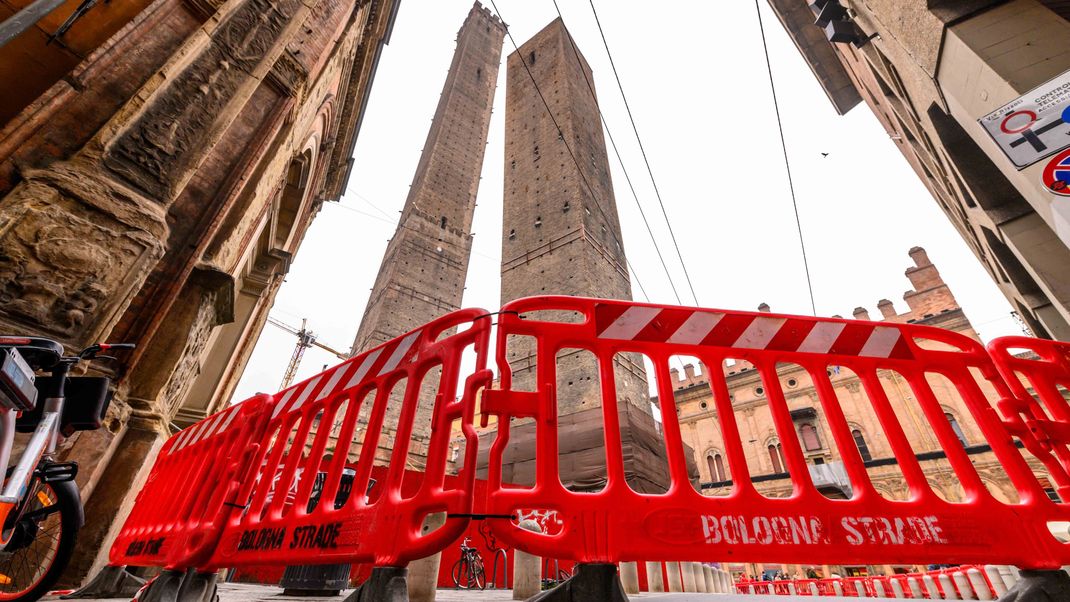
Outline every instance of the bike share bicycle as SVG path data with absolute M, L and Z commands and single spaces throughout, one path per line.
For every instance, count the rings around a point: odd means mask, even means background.
M 77 463 L 55 461 L 56 445 L 76 432 L 99 429 L 111 398 L 110 379 L 104 377 L 70 376 L 71 368 L 82 362 L 115 358 L 101 353 L 111 350 L 134 349 L 133 344 L 95 344 L 72 356 L 65 356 L 62 345 L 49 339 L 34 337 L 0 336 L 0 463 L 6 467 L 11 458 L 17 432 L 30 433 L 17 464 L 8 468 L 0 499 L 0 602 L 31 602 L 44 596 L 56 582 L 69 562 L 78 532 L 84 522 L 84 511 L 76 483 Z

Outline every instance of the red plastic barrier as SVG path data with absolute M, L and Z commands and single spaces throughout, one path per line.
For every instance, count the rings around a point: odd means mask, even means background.
M 1070 520 L 1066 507 L 1052 503 L 1012 440 L 1010 433 L 979 384 L 985 379 L 1000 398 L 1012 398 L 986 350 L 976 341 L 946 330 L 926 326 L 700 309 L 565 297 L 541 297 L 511 302 L 501 311 L 497 349 L 502 389 L 484 392 L 482 411 L 498 415 L 499 434 L 490 451 L 488 512 L 502 515 L 533 507 L 556 510 L 565 522 L 561 532 L 551 535 L 528 532 L 511 525 L 498 525 L 502 540 L 539 556 L 567 555 L 579 562 L 735 560 L 823 564 L 965 562 L 1014 564 L 1030 568 L 1054 568 L 1070 562 L 1070 550 L 1048 533 L 1047 520 Z M 625 481 L 612 364 L 615 352 L 643 352 L 654 364 L 660 400 L 674 399 L 668 361 L 673 354 L 699 357 L 706 366 L 718 367 L 728 358 L 750 362 L 761 376 L 794 490 L 790 498 L 764 498 L 753 486 L 725 379 L 716 369 L 710 377 L 733 485 L 726 497 L 703 497 L 689 482 L 676 412 L 661 412 L 672 487 L 661 496 L 635 493 Z M 600 493 L 566 491 L 558 475 L 556 354 L 565 347 L 590 350 L 600 362 L 608 481 Z M 814 383 L 818 405 L 831 430 L 852 485 L 852 500 L 829 500 L 814 487 L 776 370 L 778 361 L 803 366 Z M 866 472 L 828 374 L 835 367 L 845 367 L 858 375 L 912 494 L 907 501 L 890 500 L 879 495 Z M 942 446 L 969 501 L 950 504 L 932 491 L 880 382 L 878 371 L 894 370 L 912 392 L 925 424 Z M 925 375 L 936 372 L 952 383 L 1019 494 L 1020 504 L 1001 503 L 987 490 L 947 419 L 938 397 Z M 529 489 L 501 486 L 501 468 L 512 418 L 533 418 L 537 426 L 536 484 Z M 538 340 L 536 391 L 515 391 L 506 352 L 509 337 L 528 336 Z M 579 324 L 547 321 L 547 311 L 579 314 Z
M 477 437 L 472 424 L 477 390 L 489 384 L 492 374 L 486 367 L 491 319 L 484 309 L 456 311 L 272 396 L 258 395 L 181 432 L 166 443 L 111 553 L 112 564 L 212 569 L 221 567 L 366 562 L 381 566 L 399 566 L 441 550 L 466 529 L 472 509 Z M 430 421 L 430 440 L 418 451 L 427 461 L 420 484 L 402 489 L 416 417 Z M 448 488 L 445 482 L 453 421 L 460 421 L 466 439 L 465 462 Z M 439 511 L 463 516 L 448 519 L 445 526 L 425 535 L 421 531 L 425 516 Z M 339 495 L 348 459 L 357 456 L 348 494 Z M 462 383 L 462 357 L 466 350 L 474 352 L 475 366 Z M 370 485 L 373 465 L 390 462 L 384 481 Z M 433 370 L 439 375 L 437 389 L 424 381 Z M 382 442 L 391 450 L 376 458 Z
M 456 311 L 276 395 L 276 402 L 262 454 L 262 466 L 243 513 L 231 518 L 207 567 L 211 568 L 275 563 L 293 565 L 364 561 L 379 566 L 400 566 L 443 549 L 463 532 L 470 520 L 466 517 L 450 518 L 442 528 L 422 534 L 424 519 L 431 513 L 468 514 L 472 512 L 477 437 L 472 424 L 477 391 L 490 383 L 491 373 L 485 369 L 490 327 L 489 315 L 482 309 Z M 422 402 L 433 404 L 423 480 L 411 496 L 404 495 L 402 489 L 420 397 L 429 397 Z M 444 486 L 450 451 L 451 424 L 461 420 L 466 438 L 465 462 L 453 489 Z M 348 455 L 332 451 L 352 448 L 356 446 L 356 471 L 347 500 L 337 509 L 335 501 Z M 463 385 L 463 395 L 455 399 L 461 373 L 462 355 L 467 347 L 475 350 L 475 368 Z M 373 464 L 390 463 L 386 480 L 369 488 Z M 400 404 L 395 430 L 385 423 L 388 404 Z M 440 369 L 437 390 L 426 390 L 425 378 L 434 369 Z M 319 471 L 325 472 L 318 504 L 310 501 Z M 333 424 L 331 429 L 313 429 L 316 424 Z M 451 330 L 469 324 L 468 329 L 452 335 Z M 396 432 L 391 446 L 384 432 Z M 387 453 L 379 449 L 384 441 L 392 448 Z M 357 424 L 360 416 L 367 416 L 367 424 Z
M 1065 396 L 1070 394 L 1070 344 L 1022 337 L 1002 337 L 989 343 L 989 350 L 997 366 L 1010 387 L 1014 397 L 1001 400 L 998 405 L 1005 418 L 1008 431 L 1022 441 L 1027 450 L 1042 462 L 1050 475 L 1061 499 L 1070 501 L 1070 407 Z M 1046 520 L 1065 520 L 1065 518 L 1050 518 Z
M 134 506 L 110 550 L 110 563 L 121 565 L 168 566 L 200 564 L 212 553 L 226 519 L 248 492 L 247 484 L 252 459 L 257 453 L 265 431 L 271 406 L 271 396 L 258 395 L 203 420 L 172 436 L 161 450 L 146 482 L 136 498 Z

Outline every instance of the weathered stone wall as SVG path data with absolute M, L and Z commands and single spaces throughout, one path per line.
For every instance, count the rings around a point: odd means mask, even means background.
M 106 561 L 106 545 L 122 521 L 159 448 L 176 426 L 183 427 L 219 409 L 229 398 L 290 262 L 322 201 L 340 197 L 345 179 L 328 179 L 328 172 L 344 173 L 379 52 L 389 33 L 397 3 L 387 0 L 231 0 L 214 4 L 157 0 L 0 130 L 0 330 L 48 335 L 75 349 L 97 341 L 125 341 L 139 345 L 116 376 L 118 392 L 103 430 L 78 434 L 65 443 L 60 456 L 80 462 L 79 483 L 86 501 L 88 519 L 65 581 L 75 584 Z

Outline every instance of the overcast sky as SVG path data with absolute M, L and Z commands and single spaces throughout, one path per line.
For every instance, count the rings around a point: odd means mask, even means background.
M 702 307 L 752 310 L 765 301 L 776 312 L 810 314 L 810 304 L 754 7 L 750 2 L 675 2 L 653 11 L 648 2 L 594 0 L 662 196 Z M 877 300 L 891 298 L 900 313 L 908 310 L 901 294 L 911 287 L 902 272 L 912 264 L 906 252 L 914 245 L 924 246 L 983 339 L 1021 332 L 1009 315 L 1010 307 L 865 104 L 839 117 L 768 6 L 761 1 L 819 315 L 849 317 L 856 306 L 865 306 L 878 320 Z M 454 50 L 455 35 L 472 5 L 468 0 L 403 0 L 390 43 L 383 52 L 355 152 L 355 167 L 341 204 L 328 203 L 312 224 L 271 313 L 275 318 L 297 326 L 304 317 L 323 343 L 345 352 L 352 342 L 386 246 L 406 196 Z M 558 0 L 566 23 L 593 70 L 601 106 L 670 267 L 685 304 L 692 304 L 587 0 Z M 475 240 L 463 305 L 498 309 L 499 297 L 506 54 L 513 50 L 507 37 L 473 229 Z M 676 303 L 618 163 L 610 159 L 627 254 L 652 302 Z M 295 337 L 269 324 L 262 334 L 234 398 L 236 402 L 258 391 L 276 392 L 295 345 Z M 557 16 L 552 0 L 495 0 L 519 45 Z M 299 381 L 339 361 L 327 352 L 310 348 L 298 374 Z

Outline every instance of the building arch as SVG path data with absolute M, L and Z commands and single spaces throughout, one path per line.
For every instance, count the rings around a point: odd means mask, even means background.
M 787 466 L 783 452 L 782 445 L 778 437 L 770 437 L 766 442 L 764 447 L 771 467 L 774 474 L 787 472 Z
M 723 453 L 717 449 L 711 448 L 706 451 L 704 455 L 707 471 L 709 472 L 711 482 L 722 482 L 728 480 L 729 476 L 727 471 Z

